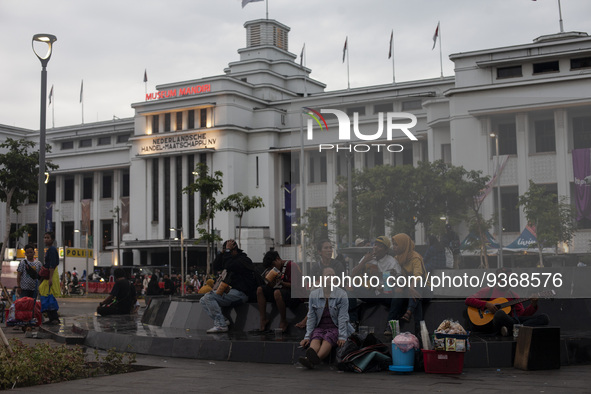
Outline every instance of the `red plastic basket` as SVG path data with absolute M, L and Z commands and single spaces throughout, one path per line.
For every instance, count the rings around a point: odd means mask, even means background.
M 423 348 L 424 368 L 426 373 L 449 374 L 459 374 L 463 372 L 464 352 L 453 352 L 429 350 L 424 350 Z

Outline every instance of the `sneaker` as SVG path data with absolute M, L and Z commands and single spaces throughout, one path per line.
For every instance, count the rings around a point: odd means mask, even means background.
M 500 330 L 500 332 L 503 337 L 507 337 L 508 335 L 508 330 L 506 326 L 502 326 Z
M 306 351 L 306 359 L 315 365 L 319 365 L 321 362 L 321 361 L 317 353 L 314 349 L 310 348 L 309 347 Z
M 309 369 L 314 369 L 314 364 L 309 360 L 305 357 L 299 357 L 298 361 L 299 361 L 300 364 Z
M 207 334 L 223 333 L 228 332 L 228 327 L 226 326 L 222 327 L 218 326 L 215 326 L 205 332 L 209 333 Z

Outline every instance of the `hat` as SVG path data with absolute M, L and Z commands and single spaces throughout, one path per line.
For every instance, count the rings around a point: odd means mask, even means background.
M 358 238 L 355 240 L 355 244 L 356 248 L 358 246 L 363 246 L 364 242 L 365 243 L 364 239 L 360 238 Z
M 385 236 L 378 236 L 375 241 L 377 243 L 381 243 L 389 249 L 391 246 L 391 241 Z
M 209 279 L 206 281 L 206 285 L 211 286 L 209 287 L 213 287 L 214 283 L 214 280 L 213 279 Z

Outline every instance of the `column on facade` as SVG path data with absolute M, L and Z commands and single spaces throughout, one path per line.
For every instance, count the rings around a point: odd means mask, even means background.
M 195 220 L 194 222 L 189 224 L 194 227 L 193 228 L 195 231 L 195 238 L 197 238 L 197 224 L 199 221 L 199 217 L 201 214 L 201 193 L 197 192 L 195 192 L 193 200 L 193 205 L 195 209 Z M 194 154 L 193 164 L 194 162 L 196 167 L 198 162 L 199 164 L 199 154 Z M 191 168 L 190 170 L 192 173 L 195 169 L 196 168 Z
M 183 192 L 182 197 L 182 223 L 180 225 L 183 229 L 183 233 L 188 237 L 190 224 L 189 221 L 189 195 Z M 188 156 L 183 154 L 182 159 L 182 167 L 181 186 L 184 190 L 188 185 L 188 178 L 189 172 L 193 170 L 188 168 Z
M 80 229 L 81 221 L 81 204 L 82 196 L 83 174 L 78 173 L 74 177 L 74 195 L 73 218 L 73 225 L 74 229 Z M 76 244 L 76 240 L 77 236 L 74 236 L 74 247 Z
M 170 169 L 168 191 L 170 195 L 170 200 L 169 207 L 165 207 L 170 211 L 170 228 L 178 228 L 181 226 L 177 224 L 177 214 L 176 216 L 177 209 L 181 209 L 177 205 L 176 195 L 177 191 L 176 184 L 176 156 L 170 156 L 169 159 L 169 171 Z M 164 230 L 170 233 L 169 228 Z M 176 236 L 181 236 L 177 232 Z
M 100 200 L 101 192 L 102 174 L 99 170 L 93 173 L 94 177 L 93 198 L 91 205 L 91 212 L 90 219 L 92 222 L 92 230 L 90 230 L 89 237 L 92 233 L 93 238 L 92 247 L 95 261 L 100 264 L 100 252 L 102 248 L 102 234 L 100 224 Z M 93 271 L 93 268 L 89 267 L 89 271 Z
M 62 224 L 63 220 L 62 209 L 62 205 L 63 187 L 62 189 L 63 176 L 59 175 L 55 175 L 55 186 L 56 190 L 55 195 L 55 200 L 53 208 L 53 217 L 56 224 L 54 230 L 56 239 L 59 243 L 63 238 Z
M 152 159 L 148 159 L 144 161 L 146 167 L 145 176 L 146 186 L 144 194 L 146 203 L 144 212 L 146 235 L 145 239 L 151 239 L 152 229 L 151 223 L 154 221 L 153 214 L 153 204 L 154 204 L 152 191 L 154 186 L 154 181 L 158 182 L 158 180 L 154 180 L 152 176 L 153 172 L 153 164 Z M 131 216 L 130 219 L 131 222 Z
M 182 111 L 182 125 L 181 129 L 184 130 L 188 130 L 188 111 Z
M 164 114 L 160 114 L 158 117 L 159 131 L 161 133 L 163 133 L 164 132 L 165 116 Z
M 556 174 L 570 174 L 572 166 L 572 159 L 568 154 L 568 132 L 567 128 L 568 120 L 568 112 L 564 109 L 558 109 L 554 111 L 555 131 L 556 157 Z M 557 192 L 559 196 L 566 196 L 570 197 L 570 177 L 564 176 L 557 176 Z
M 121 169 L 116 169 L 113 173 L 113 206 L 111 210 L 112 211 L 113 221 L 112 246 L 115 248 L 119 248 L 120 252 L 120 231 L 121 205 L 120 201 L 121 191 Z M 121 266 L 121 257 L 118 253 L 117 249 L 113 249 L 115 250 L 111 253 L 117 258 L 112 260 Z M 119 210 L 119 213 L 116 211 Z
M 158 171 L 159 176 L 158 183 L 158 192 L 159 196 L 158 203 L 158 213 L 159 217 L 158 230 L 158 239 L 165 239 L 165 231 L 170 233 L 169 229 L 164 229 L 165 217 L 165 200 L 164 195 L 167 191 L 164 180 L 164 171 L 165 167 L 163 158 L 161 157 L 158 161 L 159 170 Z
M 530 145 L 528 141 L 530 133 L 529 128 L 529 117 L 527 113 L 522 112 L 515 115 L 517 154 L 517 171 L 518 195 L 521 195 L 527 191 L 529 186 L 529 180 L 532 176 L 529 166 L 529 157 L 528 146 Z M 520 223 L 520 230 L 527 222 L 527 220 L 523 209 L 519 209 Z M 501 185 L 507 182 L 503 182 L 503 176 L 501 176 Z M 503 245 L 508 245 L 504 241 Z M 503 210 L 506 207 L 502 207 Z

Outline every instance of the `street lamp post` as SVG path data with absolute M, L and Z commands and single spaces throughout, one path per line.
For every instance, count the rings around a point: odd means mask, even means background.
M 184 245 L 184 238 L 183 231 L 182 227 L 180 228 L 172 228 L 168 229 L 172 232 L 173 231 L 180 231 L 180 248 L 181 246 L 180 253 L 181 276 L 181 295 L 185 296 L 184 281 L 185 273 L 185 269 L 183 261 Z M 171 270 L 170 265 L 171 256 L 170 241 L 170 237 L 169 239 L 169 276 L 171 279 L 171 273 L 170 275 Z M 179 239 L 175 237 L 175 240 Z
M 46 145 L 45 141 L 46 125 L 46 114 L 47 72 L 46 68 L 52 53 L 52 44 L 57 40 L 56 36 L 49 34 L 35 34 L 32 39 L 32 47 L 35 54 L 39 59 L 42 65 L 41 78 L 41 93 L 40 116 L 39 158 L 38 197 L 38 230 L 37 228 L 38 258 L 43 265 L 44 261 L 44 255 L 43 251 L 44 241 L 46 210 L 45 169 L 45 151 Z M 39 42 L 47 44 L 47 53 L 44 55 L 40 55 L 35 48 L 35 42 Z
M 496 152 L 497 164 L 496 168 L 497 184 L 497 205 L 498 215 L 499 235 L 498 244 L 499 242 L 498 261 L 498 268 L 503 267 L 503 242 L 502 238 L 503 234 L 502 213 L 501 208 L 501 200 L 500 171 L 499 144 L 498 133 L 491 133 L 490 136 L 495 139 Z
M 171 270 L 171 255 L 172 257 L 171 248 L 171 242 L 172 238 L 170 233 L 169 235 L 169 258 L 168 262 L 169 268 L 169 277 L 170 279 L 172 275 Z M 175 229 L 171 228 L 169 230 L 170 232 L 175 231 Z

